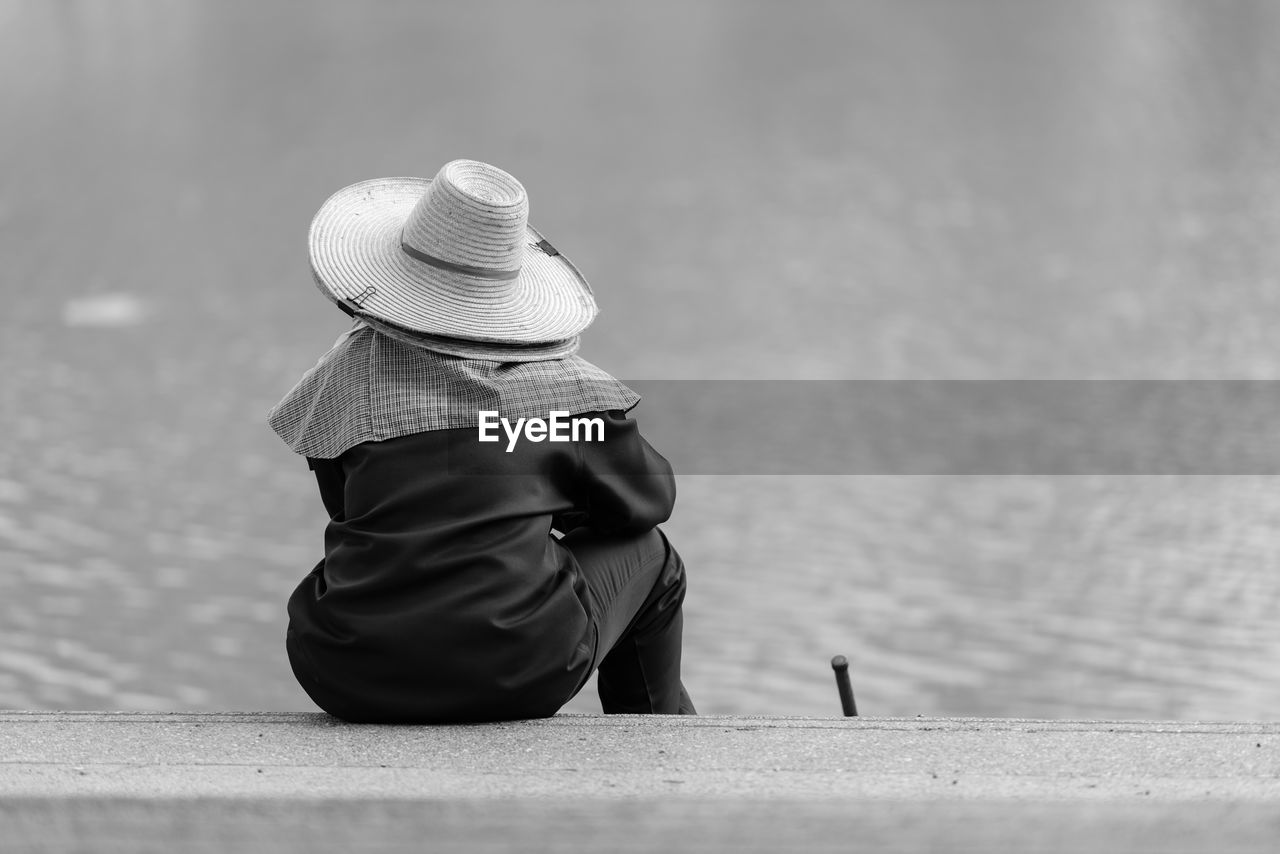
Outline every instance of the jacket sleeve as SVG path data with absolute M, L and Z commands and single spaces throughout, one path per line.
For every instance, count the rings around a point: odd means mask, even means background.
M 583 441 L 578 443 L 580 456 L 578 512 L 568 514 L 559 521 L 571 527 L 556 529 L 564 531 L 582 523 L 603 533 L 632 534 L 649 530 L 670 518 L 676 495 L 675 479 L 669 462 L 640 435 L 637 424 L 619 410 L 604 413 L 591 413 L 590 417 L 600 417 L 604 423 L 604 441 Z

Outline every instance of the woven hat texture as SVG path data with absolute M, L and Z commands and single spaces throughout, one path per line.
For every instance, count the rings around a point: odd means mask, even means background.
M 403 329 L 387 322 L 366 316 L 357 318 L 357 322 L 370 327 L 386 336 L 406 344 L 427 349 L 437 353 L 466 359 L 503 362 L 522 362 L 564 358 L 577 352 L 581 341 L 579 335 L 565 340 L 534 344 L 497 343 L 472 341 L 458 338 L 446 338 Z
M 589 286 L 577 269 L 528 224 L 528 195 L 519 181 L 499 168 L 474 160 L 454 160 L 444 165 L 433 179 L 406 177 L 373 179 L 350 185 L 331 196 L 314 216 L 309 235 L 310 258 L 316 283 L 328 297 L 358 317 L 392 324 L 397 329 L 464 341 L 524 345 L 562 344 L 586 329 L 598 311 Z

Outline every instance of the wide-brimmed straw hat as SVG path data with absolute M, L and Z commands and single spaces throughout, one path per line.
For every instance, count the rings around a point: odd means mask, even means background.
M 533 353 L 560 354 L 576 346 L 576 336 L 592 322 L 598 310 L 589 286 L 575 266 L 528 224 L 528 197 L 522 184 L 498 167 L 472 160 L 454 160 L 444 165 L 433 179 L 398 177 L 362 181 L 338 191 L 323 204 L 312 223 L 309 236 L 310 257 L 316 283 L 327 296 L 346 311 L 376 327 L 418 337 L 425 347 L 454 341 L 461 355 L 501 354 L 513 347 Z

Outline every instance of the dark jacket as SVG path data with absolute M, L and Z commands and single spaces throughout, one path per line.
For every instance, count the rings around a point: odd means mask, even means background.
M 320 707 L 343 719 L 368 722 L 422 722 L 540 717 L 554 714 L 586 681 L 597 649 L 590 599 L 572 553 L 552 534 L 585 525 L 603 533 L 641 534 L 669 518 L 676 487 L 669 464 L 640 435 L 634 421 L 617 411 L 585 414 L 605 421 L 604 441 L 518 443 L 509 454 L 505 442 L 479 443 L 476 428 L 429 431 L 353 446 L 334 459 L 310 459 L 330 521 L 325 531 L 325 557 L 291 594 L 287 650 L 298 681 Z

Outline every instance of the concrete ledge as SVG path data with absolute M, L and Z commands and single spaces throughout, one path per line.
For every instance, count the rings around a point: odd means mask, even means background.
M 169 714 L 0 712 L 0 831 L 6 851 L 77 850 L 217 850 L 269 842 L 272 850 L 420 850 L 427 839 L 433 850 L 814 850 L 872 846 L 879 850 L 982 849 L 1075 850 L 1079 848 L 1166 851 L 1273 851 L 1280 836 L 1280 723 L 1077 722 L 986 719 L 797 718 L 577 716 L 476 726 L 404 727 L 352 726 L 319 714 Z

